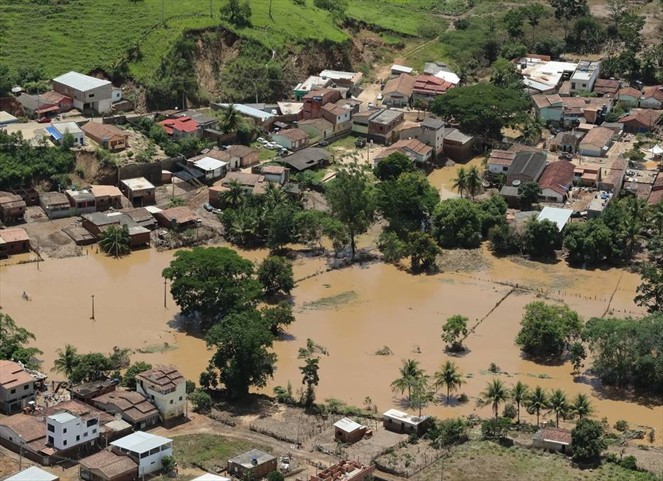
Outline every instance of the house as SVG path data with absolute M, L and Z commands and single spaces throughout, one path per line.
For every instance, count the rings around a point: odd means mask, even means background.
M 26 203 L 22 198 L 22 197 L 16 194 L 5 192 L 0 192 L 0 219 L 6 224 L 11 224 L 23 219 L 26 208 Z
M 431 160 L 433 150 L 431 146 L 427 145 L 416 139 L 404 139 L 398 141 L 374 157 L 374 166 L 389 155 L 395 152 L 400 152 L 407 156 L 416 163 L 422 165 Z
M 588 166 L 581 167 L 575 167 L 574 172 L 574 182 L 578 183 L 582 186 L 597 188 L 601 179 L 601 168 Z
M 199 218 L 189 207 L 180 206 L 163 210 L 155 214 L 154 215 L 161 227 L 171 229 L 180 232 L 191 228 L 195 228 L 200 222 Z
M 65 194 L 60 192 L 45 192 L 39 194 L 39 204 L 45 212 L 49 219 L 57 219 L 71 216 L 72 212 L 69 200 Z
M 581 131 L 561 131 L 549 143 L 550 150 L 554 152 L 576 153 L 581 139 L 584 137 L 585 133 Z
M 246 117 L 252 118 L 255 124 L 267 128 L 271 126 L 276 119 L 276 115 L 252 106 L 243 104 L 235 104 L 217 103 L 211 105 L 212 109 L 217 110 L 230 106 L 233 106 L 237 112 Z
M 201 131 L 207 129 L 212 129 L 216 128 L 218 122 L 216 117 L 207 114 L 196 110 L 187 110 L 182 112 L 179 112 L 172 117 L 176 118 L 189 117 L 198 124 L 198 126 Z
M 7 125 L 15 123 L 18 123 L 18 118 L 14 116 L 3 110 L 0 110 L 0 128 L 1 128 Z
M 72 386 L 67 389 L 70 393 L 72 399 L 91 404 L 92 399 L 107 393 L 115 391 L 118 382 L 111 380 L 105 380 L 103 381 L 99 381 L 84 383 Z
M 228 191 L 233 184 L 238 184 L 242 189 L 245 195 L 259 194 L 265 191 L 265 179 L 263 175 L 254 173 L 236 172 L 231 172 L 222 180 L 220 185 L 215 184 L 214 186 L 210 187 L 210 203 L 214 206 L 221 204 L 221 197 L 224 192 Z
M 136 391 L 143 395 L 157 407 L 162 421 L 166 422 L 185 415 L 186 397 L 186 382 L 183 376 L 173 366 L 160 366 L 141 373 L 136 376 Z
M 168 135 L 172 136 L 174 140 L 178 140 L 186 138 L 200 137 L 202 131 L 198 123 L 190 117 L 186 116 L 168 119 L 158 122 L 158 124 L 162 126 Z
M 141 430 L 150 428 L 158 424 L 159 420 L 159 414 L 156 408 L 144 396 L 137 392 L 131 391 L 112 391 L 96 397 L 91 400 L 91 404 L 98 409 L 114 415 L 117 414 L 121 415 L 122 419 L 130 424 L 135 428 Z
M 569 126 L 585 123 L 594 124 L 599 124 L 604 120 L 605 116 L 612 108 L 615 99 L 608 97 L 565 97 L 561 99 L 563 104 L 562 121 L 564 125 Z
M 260 168 L 260 173 L 266 181 L 282 185 L 286 184 L 289 180 L 289 169 L 279 165 L 267 165 Z
M 206 181 L 213 181 L 222 177 L 228 172 L 230 163 L 227 161 L 220 160 L 206 155 L 201 155 L 187 160 L 187 162 L 190 166 L 194 166 L 204 172 Z
M 97 453 L 79 460 L 79 474 L 81 480 L 88 481 L 132 481 L 138 478 L 138 464 L 129 456 L 116 454 L 109 450 L 105 449 Z
M 98 211 L 104 211 L 110 208 L 118 209 L 122 209 L 122 193 L 119 188 L 109 185 L 92 185 L 88 188 L 94 197 L 97 212 Z
M 397 64 L 393 64 L 391 67 L 390 71 L 392 76 L 398 76 L 402 74 L 406 74 L 408 75 L 412 74 L 412 73 L 414 69 L 411 67 L 401 65 Z
M 103 148 L 112 152 L 118 152 L 123 150 L 129 146 L 128 141 L 129 134 L 111 124 L 105 124 L 98 122 L 91 121 L 82 126 L 83 132 L 91 139 Z
M 454 128 L 445 128 L 442 135 L 443 145 L 443 155 L 448 158 L 456 162 L 465 162 L 474 156 L 474 146 L 475 138 L 463 133 L 459 130 Z
M 624 116 L 619 119 L 619 122 L 623 124 L 623 129 L 625 132 L 637 134 L 651 132 L 661 120 L 662 114 L 661 110 L 645 109 L 635 109 L 628 113 L 630 114 Z
M 312 91 L 323 89 L 332 86 L 332 79 L 328 78 L 324 79 L 319 76 L 310 76 L 303 82 L 297 84 L 293 90 L 294 97 L 297 101 L 301 101 L 303 97 Z
M 43 418 L 41 420 L 34 416 L 20 413 L 10 416 L 0 420 L 0 444 L 5 447 L 30 459 L 43 465 L 50 465 L 50 455 L 40 452 L 46 448 L 46 430 Z
M 30 401 L 34 401 L 35 389 L 35 380 L 24 368 L 21 364 L 7 360 L 0 360 L 0 411 L 8 415 L 22 411 L 27 406 Z
M 16 227 L 0 230 L 0 257 L 23 253 L 29 252 L 30 248 L 30 240 L 28 234 L 24 229 Z
M 85 135 L 75 122 L 62 122 L 58 123 L 53 123 L 45 129 L 50 135 L 53 141 L 57 143 L 61 142 L 65 135 L 70 134 L 73 138 L 73 142 L 74 146 L 83 146 L 85 143 Z
M 625 108 L 633 108 L 638 106 L 640 99 L 641 95 L 642 95 L 640 91 L 632 87 L 624 87 L 620 88 L 617 94 L 617 99 L 621 105 Z
M 308 146 L 309 137 L 307 133 L 298 128 L 292 128 L 279 131 L 272 134 L 272 140 L 283 148 L 293 151 L 299 150 Z
M 516 152 L 496 149 L 491 151 L 490 156 L 487 162 L 487 167 L 489 172 L 493 174 L 505 174 L 508 170 L 516 156 Z
M 647 86 L 642 89 L 642 95 L 640 96 L 638 105 L 642 108 L 657 109 L 663 109 L 663 85 L 658 85 L 654 86 Z
M 92 417 L 85 419 L 64 411 L 46 417 L 47 444 L 58 450 L 66 450 L 83 445 L 88 448 L 94 445 L 99 436 L 99 419 Z
M 571 431 L 559 428 L 542 428 L 532 437 L 532 447 L 561 452 L 565 454 L 571 454 L 572 450 L 572 438 Z
M 599 79 L 601 78 L 595 80 L 593 92 L 599 96 L 604 96 L 615 97 L 617 94 L 621 86 L 620 81 L 615 79 Z
M 369 116 L 368 131 L 368 137 L 369 139 L 381 144 L 388 145 L 394 142 L 397 138 L 397 132 L 396 128 L 404 121 L 404 113 L 399 111 L 386 109 L 376 110 L 373 116 Z
M 124 179 L 120 181 L 120 189 L 124 194 L 132 205 L 136 207 L 155 204 L 156 200 L 155 194 L 156 190 L 155 186 L 143 177 Z
M 323 140 L 334 136 L 334 125 L 323 117 L 313 119 L 301 120 L 296 123 L 297 127 L 307 133 L 310 139 L 310 143 L 318 142 L 319 140 Z
M 320 72 L 319 77 L 323 80 L 331 80 L 334 86 L 346 88 L 352 93 L 358 88 L 360 83 L 363 78 L 363 73 L 359 72 L 353 72 L 339 71 L 326 69 Z
M 45 117 L 52 117 L 58 114 L 65 113 L 73 108 L 73 99 L 52 90 L 41 94 L 31 95 L 23 92 L 17 99 L 26 115 L 30 116 Z
M 257 449 L 253 449 L 228 460 L 227 465 L 227 471 L 236 478 L 243 479 L 260 479 L 272 472 L 277 470 L 277 457 Z
M 259 151 L 243 145 L 229 145 L 226 150 L 227 154 L 230 155 L 231 161 L 230 159 L 231 168 L 234 169 L 240 167 L 249 167 L 260 162 L 259 155 Z
M 90 190 L 86 189 L 76 190 L 69 190 L 64 191 L 69 201 L 70 206 L 75 214 L 78 215 L 85 213 L 96 212 L 96 201 L 95 197 Z
M 133 433 L 110 443 L 112 452 L 119 455 L 123 454 L 129 456 L 132 460 L 138 464 L 138 476 L 142 476 L 159 471 L 163 468 L 162 459 L 166 456 L 173 456 L 172 439 L 140 431 L 137 431 Z
M 560 203 L 564 202 L 570 189 L 573 185 L 575 166 L 571 162 L 564 160 L 549 163 L 545 168 L 539 179 L 538 183 L 542 191 L 540 196 L 545 201 L 551 201 Z
M 582 155 L 594 157 L 601 157 L 605 156 L 611 145 L 614 134 L 612 130 L 601 127 L 596 127 L 591 129 L 580 142 L 578 152 Z
M 568 222 L 573 212 L 573 209 L 568 209 L 551 207 L 545 206 L 541 212 L 537 215 L 536 220 L 540 222 L 546 220 L 554 223 L 557 227 L 560 232 L 562 231 Z
M 148 206 L 146 207 L 142 207 L 124 210 L 124 213 L 137 225 L 151 231 L 157 227 L 157 222 L 154 215 L 162 210 L 155 206 Z
M 82 222 L 82 226 L 90 232 L 98 240 L 106 229 L 112 225 L 127 226 L 129 233 L 131 247 L 136 247 L 150 244 L 150 230 L 137 224 L 125 212 L 95 212 L 81 215 Z
M 456 85 L 434 76 L 424 75 L 415 76 L 412 90 L 412 102 L 420 101 L 425 106 L 429 105 L 432 100 L 437 96 L 445 93 Z
M 433 148 L 433 154 L 435 158 L 442 153 L 444 140 L 445 128 L 445 122 L 439 119 L 432 117 L 426 117 L 420 125 L 420 140 Z
M 331 88 L 323 88 L 325 89 L 314 90 L 303 96 L 303 100 L 302 119 L 311 119 L 320 118 L 322 115 L 322 107 L 329 103 L 334 103 L 341 99 L 341 95 L 339 91 Z
M 561 96 L 557 94 L 550 95 L 532 95 L 536 117 L 539 121 L 545 124 L 552 122 L 558 123 L 562 121 L 563 115 L 563 100 Z
M 338 103 L 324 105 L 322 109 L 322 117 L 333 125 L 334 134 L 337 134 L 351 130 L 352 124 L 352 107 L 339 101 Z
M 60 477 L 35 466 L 32 466 L 26 469 L 25 469 L 14 475 L 8 477 L 3 481 L 59 481 Z
M 91 110 L 99 114 L 112 111 L 112 85 L 109 81 L 71 71 L 53 79 L 53 90 L 72 99 L 74 107 L 82 112 Z
M 600 73 L 601 62 L 595 61 L 581 60 L 576 69 L 570 78 L 571 84 L 571 93 L 584 92 L 591 92 Z
M 525 87 L 534 94 L 539 93 L 553 93 L 564 79 L 569 78 L 577 68 L 577 63 L 554 61 L 553 62 L 549 56 L 532 54 L 527 55 L 513 62 L 517 64 L 519 72 L 522 76 Z
M 413 92 L 415 81 L 414 77 L 408 74 L 402 74 L 397 77 L 388 81 L 385 86 L 383 92 L 383 98 L 382 103 L 387 106 L 394 107 L 401 107 L 408 106 L 412 99 Z
M 432 422 L 432 418 L 429 416 L 414 416 L 395 409 L 390 409 L 383 414 L 383 425 L 385 429 L 398 433 L 423 435 L 425 433 Z
M 361 440 L 365 435 L 367 431 L 367 427 L 356 422 L 348 418 L 343 418 L 334 424 L 335 433 L 334 437 L 335 441 L 348 444 L 351 444 Z
M 649 205 L 655 205 L 662 201 L 663 201 L 663 175 L 659 174 L 656 178 L 652 186 L 652 190 L 649 197 L 647 201 Z
M 277 160 L 280 163 L 285 164 L 295 171 L 300 172 L 305 170 L 318 168 L 326 164 L 331 156 L 327 150 L 321 148 L 309 147 Z
M 362 481 L 373 478 L 375 467 L 362 464 L 358 461 L 348 460 L 341 460 L 340 462 L 322 470 L 314 475 L 310 475 L 309 481 Z
M 537 181 L 545 169 L 547 156 L 545 152 L 535 151 L 522 151 L 517 152 L 506 174 L 508 185 L 518 186 L 522 183 L 533 182 Z

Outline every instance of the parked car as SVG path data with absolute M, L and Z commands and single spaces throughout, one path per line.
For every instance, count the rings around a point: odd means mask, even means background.
M 37 120 L 38 123 L 50 123 L 51 121 L 51 119 L 46 117 L 42 117 Z
M 318 142 L 318 145 L 322 147 L 325 147 L 329 145 L 329 142 L 325 140 L 322 140 Z
M 265 144 L 265 147 L 271 150 L 275 150 L 279 148 L 280 146 L 277 144 L 273 142 L 269 142 Z
M 262 137 L 258 137 L 256 141 L 261 144 L 263 144 L 267 143 L 267 140 Z
M 559 154 L 559 159 L 571 161 L 573 159 L 573 155 L 570 153 L 566 152 Z
M 215 209 L 214 208 L 211 204 L 207 203 L 206 202 L 203 206 L 204 210 L 209 211 L 207 212 L 211 212 Z
M 365 138 L 357 138 L 355 142 L 355 146 L 358 148 L 362 148 L 366 146 L 366 142 L 367 143 Z

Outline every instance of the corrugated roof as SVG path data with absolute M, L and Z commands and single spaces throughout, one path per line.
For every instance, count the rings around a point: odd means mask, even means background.
M 68 86 L 76 90 L 82 91 L 86 91 L 111 84 L 111 82 L 86 75 L 73 71 L 67 73 L 53 79 L 54 81 Z
M 62 412 L 60 413 L 59 413 L 48 416 L 48 419 L 50 419 L 58 423 L 65 423 L 76 420 L 77 418 L 71 414 L 67 412 Z
M 143 177 L 139 177 L 137 178 L 125 179 L 121 180 L 122 185 L 123 184 L 132 191 L 149 189 L 153 189 L 156 187 L 145 178 Z
M 199 168 L 205 171 L 213 171 L 222 168 L 229 163 L 224 161 L 219 160 L 206 156 L 202 158 L 194 161 L 194 165 Z
M 259 465 L 272 460 L 276 458 L 273 455 L 257 449 L 253 449 L 228 460 L 227 462 L 241 465 L 245 467 L 250 468 L 254 466 L 252 462 L 255 459 Z
M 33 378 L 25 370 L 21 365 L 15 362 L 7 360 L 0 360 L 0 385 L 5 389 L 9 389 L 33 381 Z
M 334 427 L 335 427 L 349 433 L 357 430 L 362 428 L 362 425 L 348 418 L 343 418 L 335 423 L 334 422 Z
M 5 479 L 5 481 L 57 481 L 61 478 L 44 470 L 35 466 L 32 466 L 16 474 Z
M 110 479 L 133 470 L 137 470 L 137 464 L 130 457 L 117 455 L 108 450 L 102 450 L 100 452 L 82 459 L 80 461 L 81 466 L 90 469 L 98 470 L 103 475 Z
M 550 207 L 545 206 L 542 210 L 537 217 L 537 221 L 549 220 L 557 225 L 559 231 L 561 231 L 564 227 L 570 218 L 573 211 L 572 209 L 566 209 Z
M 138 453 L 142 453 L 167 444 L 172 442 L 172 439 L 167 438 L 149 433 L 138 431 L 112 442 L 111 445 L 115 446 L 119 448 L 131 451 Z
M 408 97 L 412 95 L 413 90 L 415 82 L 415 78 L 405 73 L 404 73 L 399 76 L 387 82 L 383 91 L 384 97 L 396 93 Z
M 219 103 L 218 106 L 222 107 L 226 107 L 232 104 L 236 110 L 240 113 L 244 115 L 260 119 L 261 121 L 265 121 L 275 117 L 273 114 L 265 112 L 261 110 L 241 104 L 233 104 Z

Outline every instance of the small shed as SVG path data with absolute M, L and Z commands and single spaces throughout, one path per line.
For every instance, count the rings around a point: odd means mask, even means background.
M 344 418 L 334 423 L 335 433 L 335 441 L 350 444 L 362 440 L 368 428 L 348 418 Z
M 572 438 L 571 431 L 559 428 L 545 428 L 540 430 L 532 437 L 532 447 L 560 452 L 566 454 L 571 454 Z
M 227 468 L 229 473 L 238 478 L 245 478 L 248 474 L 254 479 L 259 479 L 265 476 L 269 473 L 277 470 L 277 458 L 269 454 L 257 449 L 253 449 L 228 460 Z
M 397 64 L 393 64 L 391 67 L 391 74 L 397 76 L 403 74 L 412 74 L 414 68 Z
M 60 477 L 35 466 L 32 466 L 16 474 L 5 479 L 5 481 L 59 481 Z
M 383 414 L 383 426 L 387 429 L 394 432 L 407 434 L 411 434 L 415 433 L 420 436 L 426 432 L 432 421 L 431 416 L 414 416 L 404 412 L 395 409 L 391 409 Z
M 128 456 L 115 454 L 108 450 L 103 450 L 95 454 L 87 457 L 80 460 L 80 478 L 87 481 L 131 481 L 137 478 L 138 472 L 138 468 L 137 463 Z

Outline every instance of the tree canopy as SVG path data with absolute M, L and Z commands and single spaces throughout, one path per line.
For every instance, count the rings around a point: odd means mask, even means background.
M 607 446 L 603 438 L 604 434 L 603 429 L 600 423 L 596 421 L 588 419 L 581 419 L 576 424 L 572 431 L 573 460 L 577 461 L 594 463 L 599 461 L 601 453 Z
M 29 342 L 36 339 L 34 334 L 24 328 L 18 326 L 12 318 L 6 314 L 0 313 L 0 359 L 21 362 L 26 366 L 36 368 L 38 364 L 35 359 L 35 355 L 42 354 L 42 351 L 34 347 L 28 347 Z
M 539 301 L 529 303 L 525 307 L 525 313 L 521 322 L 521 328 L 516 338 L 515 342 L 521 349 L 525 353 L 536 358 L 546 358 L 559 359 L 572 340 L 579 337 L 583 326 L 583 322 L 579 315 L 564 304 L 546 304 Z
M 470 201 L 465 199 L 448 199 L 439 203 L 434 212 L 432 221 L 433 227 L 433 235 L 441 246 L 445 248 L 475 248 L 479 246 L 481 241 L 482 222 L 481 213 L 478 206 Z
M 266 294 L 272 296 L 279 293 L 283 293 L 289 295 L 294 286 L 294 279 L 292 265 L 287 259 L 279 256 L 268 256 L 258 265 L 257 274 L 258 281 L 262 284 Z
M 375 176 L 381 181 L 388 181 L 397 179 L 403 173 L 416 171 L 413 161 L 408 157 L 400 152 L 393 152 L 383 159 L 379 161 L 374 170 Z

